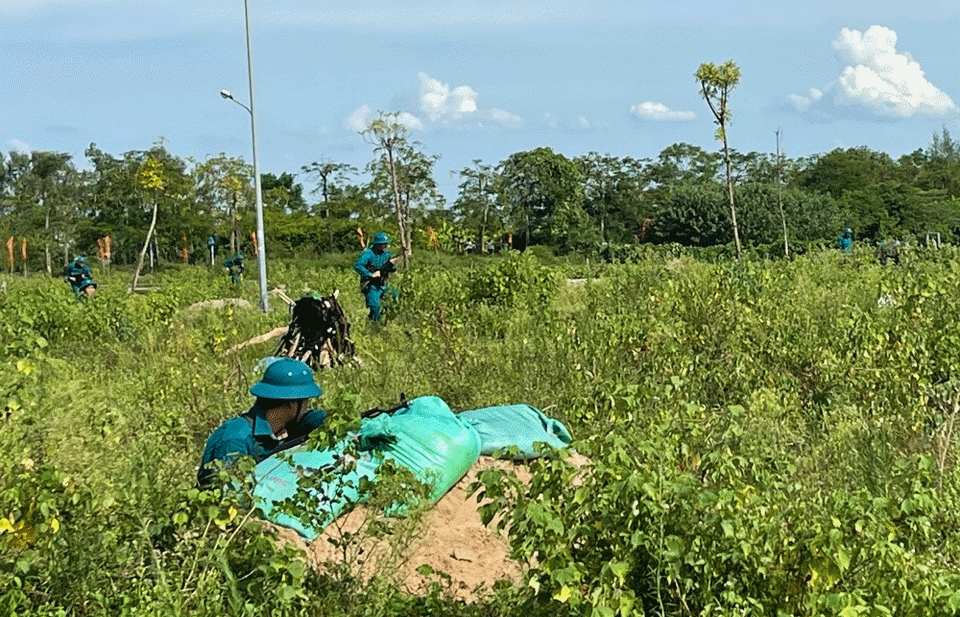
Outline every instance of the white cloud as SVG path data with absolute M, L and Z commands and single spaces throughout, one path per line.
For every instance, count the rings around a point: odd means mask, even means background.
M 516 126 L 520 124 L 521 118 L 518 116 L 499 108 L 493 108 L 489 110 L 488 115 L 493 122 L 505 126 Z
M 29 153 L 33 150 L 29 145 L 19 140 L 15 139 L 11 139 L 7 142 L 10 149 L 17 151 L 21 153 Z
M 400 124 L 405 126 L 411 130 L 424 130 L 424 125 L 421 119 L 408 112 L 403 111 L 396 115 L 396 121 Z
M 370 106 L 366 105 L 362 105 L 353 112 L 346 121 L 347 128 L 358 133 L 366 129 L 375 116 L 374 112 Z
M 815 103 L 823 97 L 823 92 L 815 88 L 811 88 L 807 96 L 792 94 L 788 96 L 788 100 L 798 111 L 806 111 Z
M 667 121 L 688 121 L 696 118 L 696 113 L 689 111 L 674 111 L 669 109 L 665 104 L 657 102 L 647 101 L 630 107 L 630 112 L 638 118 L 644 120 Z
M 879 25 L 873 25 L 864 32 L 844 28 L 832 45 L 839 53 L 844 67 L 839 77 L 828 85 L 823 92 L 811 88 L 811 96 L 791 95 L 787 99 L 797 110 L 806 111 L 813 108 L 823 113 L 836 113 L 855 108 L 880 117 L 907 118 L 917 116 L 939 116 L 957 111 L 957 107 L 949 96 L 928 81 L 920 65 L 907 53 L 901 53 L 896 50 L 897 36 L 894 31 Z
M 346 125 L 349 129 L 359 133 L 365 130 L 370 124 L 374 120 L 379 116 L 379 112 L 375 112 L 369 105 L 363 105 L 352 112 L 346 121 Z M 403 112 L 395 113 L 391 112 L 387 115 L 393 115 L 395 122 L 404 126 L 410 130 L 423 130 L 424 126 L 421 120 L 408 112 Z
M 428 118 L 432 121 L 458 119 L 477 112 L 476 100 L 478 95 L 474 89 L 465 85 L 451 89 L 449 85 L 420 72 L 418 76 L 420 83 L 419 95 L 420 105 L 420 110 L 427 114 Z
M 500 108 L 482 109 L 477 106 L 478 92 L 466 84 L 452 88 L 447 84 L 424 73 L 418 73 L 419 85 L 416 102 L 410 101 L 409 107 L 416 105 L 416 110 L 405 110 L 397 112 L 397 121 L 412 130 L 425 130 L 436 126 L 460 128 L 469 127 L 481 128 L 491 125 L 510 127 L 520 125 L 521 119 L 517 116 Z M 347 128 L 359 132 L 366 128 L 376 115 L 369 105 L 363 105 L 352 113 L 346 121 Z

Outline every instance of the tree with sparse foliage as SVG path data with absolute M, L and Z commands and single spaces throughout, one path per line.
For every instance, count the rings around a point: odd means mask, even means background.
M 247 209 L 246 204 L 254 201 L 252 181 L 252 168 L 241 159 L 228 157 L 224 153 L 216 157 L 210 158 L 194 167 L 193 174 L 197 189 L 198 201 L 207 217 L 214 232 L 225 222 L 229 225 L 230 252 L 234 254 L 239 251 L 240 241 L 239 224 L 241 213 Z
M 411 229 L 412 225 L 411 204 L 417 202 L 423 205 L 442 202 L 432 175 L 432 166 L 439 157 L 426 155 L 420 150 L 422 143 L 409 140 L 409 129 L 400 122 L 398 112 L 386 114 L 382 112 L 361 133 L 365 140 L 372 145 L 378 157 L 367 166 L 372 178 L 371 185 L 374 190 L 387 188 L 393 202 L 401 247 L 403 265 L 408 267 L 412 251 Z
M 496 216 L 496 175 L 491 165 L 482 164 L 480 159 L 474 159 L 472 167 L 465 167 L 458 173 L 462 181 L 460 185 L 460 194 L 454 205 L 460 220 L 465 224 L 476 229 L 476 245 L 479 252 L 484 253 L 491 223 L 491 213 Z
M 715 65 L 711 63 L 702 63 L 694 75 L 701 87 L 701 93 L 713 115 L 718 128 L 716 134 L 717 138 L 722 140 L 726 167 L 726 175 L 730 214 L 737 258 L 741 257 L 741 246 L 735 207 L 731 161 L 726 128 L 730 122 L 730 111 L 728 105 L 728 99 L 731 92 L 737 85 L 741 76 L 740 71 L 736 64 L 731 60 L 721 65 Z

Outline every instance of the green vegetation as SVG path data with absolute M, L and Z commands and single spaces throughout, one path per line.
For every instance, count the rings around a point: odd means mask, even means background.
M 569 158 L 544 146 L 511 154 L 499 162 L 479 161 L 459 171 L 459 194 L 448 203 L 437 191 L 434 168 L 438 158 L 409 136 L 394 114 L 381 114 L 362 134 L 374 147 L 374 157 L 365 168 L 366 180 L 351 166 L 326 159 L 301 166 L 302 177 L 289 173 L 262 175 L 265 242 L 271 259 L 314 259 L 328 252 L 349 252 L 360 248 L 359 228 L 368 237 L 383 229 L 396 239 L 394 252 L 409 257 L 429 251 L 495 253 L 507 246 L 518 249 L 540 245 L 559 255 L 597 256 L 639 246 L 675 244 L 701 249 L 731 246 L 734 255 L 756 251 L 783 256 L 787 247 L 831 246 L 842 227 L 851 227 L 857 243 L 869 247 L 890 240 L 925 244 L 929 233 L 955 245 L 960 238 L 960 147 L 945 128 L 928 145 L 898 159 L 861 147 L 789 159 L 780 151 L 781 141 L 789 146 L 789 136 L 771 130 L 771 151 L 776 137 L 776 153 L 738 152 L 726 138 L 731 120 L 726 98 L 740 77 L 735 64 L 705 65 L 697 72 L 703 94 L 716 115 L 723 150 L 713 153 L 683 142 L 666 147 L 654 160 L 590 152 Z M 241 159 L 220 155 L 201 161 L 183 160 L 161 143 L 116 157 L 91 145 L 82 164 L 68 154 L 48 152 L 13 153 L 0 157 L 0 239 L 10 243 L 4 264 L 12 271 L 57 273 L 75 253 L 101 257 L 109 236 L 111 263 L 126 266 L 145 261 L 198 264 L 211 263 L 207 238 L 215 237 L 219 262 L 238 251 L 253 256 L 254 196 L 251 167 Z M 301 180 L 316 180 L 316 190 L 305 195 Z
M 590 463 L 579 469 L 557 459 L 535 462 L 529 487 L 498 471 L 484 471 L 475 489 L 493 500 L 481 513 L 510 525 L 513 555 L 530 563 L 529 578 L 520 586 L 501 585 L 470 606 L 450 599 L 440 582 L 427 597 L 406 596 L 385 573 L 364 583 L 342 564 L 321 575 L 264 529 L 242 494 L 194 491 L 193 478 L 206 436 L 223 419 L 249 407 L 254 363 L 272 351 L 272 342 L 227 354 L 228 348 L 288 322 L 288 313 L 234 307 L 191 309 L 196 302 L 235 295 L 254 301 L 255 281 L 233 287 L 217 268 L 167 266 L 149 275 L 153 293 L 127 295 L 130 271 L 93 271 L 101 290 L 87 302 L 77 302 L 64 282 L 44 277 L 4 276 L 0 302 L 0 613 L 39 615 L 452 615 L 554 617 L 593 615 L 951 615 L 960 605 L 960 495 L 956 427 L 960 405 L 960 253 L 948 246 L 936 252 L 904 247 L 899 267 L 880 267 L 871 249 L 855 248 L 850 254 L 812 249 L 792 260 L 769 261 L 752 253 L 699 260 L 678 246 L 641 248 L 627 263 L 593 264 L 526 252 L 487 258 L 431 254 L 395 276 L 401 294 L 384 327 L 368 327 L 348 256 L 329 255 L 321 262 L 271 260 L 271 282 L 294 296 L 305 287 L 327 293 L 339 288 L 362 363 L 317 373 L 333 428 L 355 425 L 359 410 L 392 404 L 399 393 L 440 395 L 455 411 L 516 401 L 535 405 L 567 424 Z M 400 519 L 387 519 L 367 531 L 405 541 Z M 341 553 L 356 561 L 366 557 L 343 545 Z M 589 278 L 582 284 L 565 284 L 568 275 Z

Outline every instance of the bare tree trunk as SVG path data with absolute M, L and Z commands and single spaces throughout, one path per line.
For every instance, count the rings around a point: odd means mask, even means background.
M 147 250 L 156 224 L 158 209 L 158 203 L 155 198 L 151 223 L 142 249 L 139 254 L 137 265 L 130 289 L 131 293 L 136 291 L 138 282 L 145 256 Z
M 45 224 L 44 243 L 45 261 L 46 269 L 48 276 L 52 276 L 52 263 L 49 242 L 50 219 L 48 210 L 45 214 Z
M 481 254 L 486 254 L 485 241 L 485 233 L 489 207 L 489 203 L 484 197 L 483 205 L 481 223 L 479 228 L 478 241 L 478 247 Z
M 401 201 L 396 173 L 396 166 L 394 158 L 394 154 L 392 146 L 388 146 L 386 149 L 388 157 L 388 161 L 394 198 L 395 211 L 401 243 L 402 257 L 402 263 L 405 268 L 409 266 L 410 257 L 409 234 L 407 229 L 409 225 L 404 215 L 404 209 Z
M 778 203 L 781 219 L 783 232 L 784 246 L 784 252 L 785 258 L 789 256 L 788 234 L 786 221 L 782 198 L 782 161 L 780 153 L 780 130 L 776 131 L 777 157 L 777 173 Z
M 721 129 L 723 132 L 723 140 L 726 169 L 726 177 L 732 226 L 734 236 L 736 251 L 736 256 L 739 261 L 742 254 L 737 222 L 734 195 L 731 167 L 731 163 L 726 135 L 726 132 L 721 124 Z
M 237 195 L 235 192 L 232 197 L 230 211 L 231 224 L 232 226 L 230 239 L 231 255 L 236 255 L 238 251 L 238 240 L 237 217 L 236 208 L 237 210 Z

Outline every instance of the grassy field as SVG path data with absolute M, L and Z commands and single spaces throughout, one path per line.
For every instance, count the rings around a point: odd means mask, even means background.
M 263 531 L 243 494 L 192 489 L 205 438 L 222 420 L 248 408 L 256 361 L 274 350 L 271 342 L 227 354 L 230 347 L 289 322 L 289 312 L 276 296 L 270 313 L 257 311 L 256 276 L 232 287 L 218 269 L 167 266 L 144 279 L 155 291 L 128 295 L 130 272 L 95 272 L 101 289 L 88 303 L 77 302 L 59 278 L 3 276 L 7 292 L 0 295 L 0 396 L 5 403 L 0 445 L 0 613 L 50 615 L 948 615 L 960 607 L 960 527 L 955 425 L 960 404 L 960 254 L 949 248 L 905 254 L 901 266 L 881 268 L 871 252 L 814 251 L 795 260 L 704 263 L 681 253 L 651 254 L 631 264 L 594 264 L 515 254 L 488 259 L 425 253 L 394 281 L 401 293 L 382 328 L 367 324 L 350 255 L 330 255 L 316 262 L 269 263 L 270 284 L 295 299 L 308 289 L 327 294 L 339 289 L 361 362 L 317 373 L 333 427 L 354 426 L 362 409 L 392 404 L 398 396 L 439 395 L 456 411 L 504 403 L 528 402 L 565 423 L 592 464 L 580 471 L 555 459 L 537 463 L 529 486 L 493 470 L 482 475 L 479 489 L 494 501 L 483 513 L 510 525 L 513 556 L 529 563 L 528 581 L 518 587 L 501 586 L 470 606 L 447 597 L 440 585 L 430 597 L 407 597 L 384 575 L 363 583 L 344 569 L 320 575 Z M 190 308 L 199 302 L 236 297 L 255 307 Z

